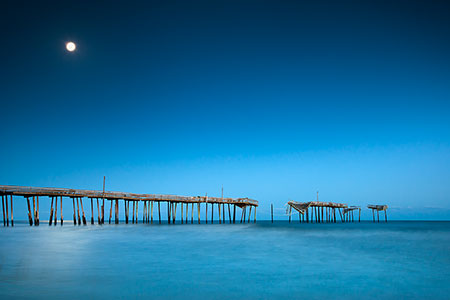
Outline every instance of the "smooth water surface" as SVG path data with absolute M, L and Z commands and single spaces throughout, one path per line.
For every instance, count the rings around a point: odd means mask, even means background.
M 255 224 L 150 225 L 146 224 L 74 226 L 70 223 L 49 227 L 46 223 L 34 228 L 21 223 L 12 228 L 0 228 L 0 298 L 63 298 L 72 299 L 86 297 L 132 298 L 143 297 L 178 299 L 224 299 L 325 298 L 425 298 L 448 299 L 450 295 L 450 222 L 408 222 L 333 224 L 304 224 L 281 222 L 259 222 Z

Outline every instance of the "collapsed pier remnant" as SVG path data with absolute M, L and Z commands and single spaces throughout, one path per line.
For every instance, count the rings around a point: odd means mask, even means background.
M 254 217 L 253 221 L 256 222 L 256 207 L 258 207 L 258 201 L 253 199 L 245 198 L 229 198 L 219 197 L 199 196 L 185 196 L 150 194 L 141 194 L 117 192 L 106 192 L 103 185 L 103 191 L 73 189 L 61 188 L 47 188 L 18 186 L 0 185 L 0 195 L 2 196 L 3 218 L 4 226 L 9 226 L 9 213 L 11 217 L 11 224 L 13 227 L 13 196 L 20 196 L 26 199 L 28 206 L 28 217 L 30 226 L 39 226 L 39 197 L 47 197 L 51 198 L 49 225 L 57 225 L 57 212 L 58 196 L 60 201 L 61 225 L 63 225 L 62 205 L 63 197 L 72 199 L 73 207 L 73 225 L 87 225 L 87 222 L 82 199 L 87 198 L 91 200 L 91 224 L 94 224 L 94 217 L 93 200 L 95 199 L 97 203 L 97 224 L 104 224 L 104 220 L 105 200 L 110 202 L 110 207 L 109 222 L 111 224 L 113 204 L 115 211 L 115 216 L 114 223 L 119 224 L 119 201 L 124 201 L 124 218 L 126 223 L 128 223 L 129 217 L 129 203 L 133 201 L 132 223 L 138 223 L 138 208 L 141 202 L 143 204 L 142 219 L 144 223 L 153 223 L 153 202 L 158 202 L 158 215 L 160 225 L 161 223 L 161 215 L 160 206 L 161 202 L 167 202 L 168 223 L 176 223 L 177 204 L 180 204 L 181 210 L 180 218 L 186 217 L 184 223 L 188 224 L 188 216 L 189 204 L 191 204 L 191 223 L 194 223 L 194 204 L 197 203 L 198 224 L 201 222 L 201 204 L 205 204 L 206 215 L 205 220 L 207 223 L 208 206 L 211 206 L 211 223 L 213 223 L 214 204 L 218 206 L 219 218 L 219 223 L 226 223 L 225 207 L 228 206 L 228 219 L 229 223 L 236 223 L 236 208 L 241 208 L 241 216 L 240 223 L 250 222 L 252 211 Z M 30 198 L 33 198 L 33 212 L 31 211 Z M 231 205 L 233 205 L 233 214 L 231 214 Z M 36 207 L 34 200 L 36 196 L 37 202 Z M 10 199 L 10 205 L 8 205 L 8 195 Z M 99 200 L 103 201 L 99 207 Z M 247 206 L 248 208 L 248 218 L 247 219 Z M 151 210 L 147 209 L 151 206 Z
M 342 203 L 326 202 L 316 201 L 306 202 L 302 202 L 288 201 L 289 217 L 289 222 L 291 222 L 292 207 L 299 213 L 299 222 L 304 222 L 329 223 L 335 223 L 339 220 L 336 212 L 338 212 L 341 222 L 348 222 L 353 221 L 353 219 L 347 218 L 346 220 L 345 215 L 349 211 L 345 212 L 343 211 L 350 208 L 347 205 Z
M 385 222 L 387 222 L 387 210 L 388 206 L 386 205 L 368 205 L 367 207 L 372 210 L 373 218 L 373 222 L 375 222 L 375 210 L 377 213 L 377 222 L 379 222 L 379 211 L 384 211 L 385 215 Z

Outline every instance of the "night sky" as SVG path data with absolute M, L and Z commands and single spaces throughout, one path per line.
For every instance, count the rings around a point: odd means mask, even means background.
M 108 190 L 130 192 L 220 196 L 223 183 L 225 196 L 254 198 L 260 201 L 259 219 L 268 218 L 271 202 L 280 220 L 287 200 L 312 201 L 319 190 L 320 200 L 342 202 L 352 205 L 388 204 L 392 219 L 450 219 L 450 1 L 187 1 L 3 1 L 0 7 L 0 99 L 1 103 L 0 150 L 0 184 L 100 189 L 105 174 Z M 15 211 L 15 216 L 25 219 L 24 200 Z M 64 48 L 67 41 L 76 42 L 77 50 L 71 53 Z

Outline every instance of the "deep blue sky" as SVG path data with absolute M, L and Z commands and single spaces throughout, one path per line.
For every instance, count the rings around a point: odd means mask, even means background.
M 219 196 L 223 183 L 226 196 L 255 198 L 260 201 L 260 218 L 268 217 L 270 203 L 274 203 L 280 217 L 286 200 L 310 201 L 319 189 L 321 199 L 365 206 L 370 203 L 389 204 L 392 218 L 421 219 L 450 219 L 450 3 L 436 1 L 122 1 L 11 1 L 2 4 L 0 11 L 1 69 L 0 184 L 6 184 L 101 189 L 103 175 L 107 175 L 107 189 L 117 191 Z M 70 40 L 78 44 L 77 52 L 68 53 L 64 44 Z

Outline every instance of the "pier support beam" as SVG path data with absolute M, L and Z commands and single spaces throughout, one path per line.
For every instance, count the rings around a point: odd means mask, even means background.
M 10 198 L 11 214 L 11 226 L 14 226 L 13 211 L 13 196 L 11 193 Z
M 80 203 L 82 211 L 82 215 L 83 225 L 87 225 L 87 223 L 85 215 L 82 201 L 82 197 L 80 197 Z
M 158 201 L 158 212 L 159 220 L 159 224 L 161 224 L 161 218 L 160 205 L 160 201 Z
M 29 197 L 26 197 L 28 209 L 28 217 L 30 226 L 34 225 L 33 224 L 33 222 L 31 214 L 31 209 Z M 3 201 L 3 197 L 2 195 L 2 199 Z M 4 222 L 5 224 L 5 219 Z
M 55 200 L 55 211 L 54 224 L 56 227 L 57 223 L 57 214 L 58 202 L 58 198 L 56 195 Z
M 5 210 L 5 204 L 4 195 L 2 195 L 2 202 L 3 218 L 3 223 L 5 227 L 6 225 Z
M 49 225 L 52 225 L 53 219 L 53 209 L 54 197 L 51 197 L 50 215 L 49 220 Z M 76 225 L 75 217 L 75 214 L 74 215 L 74 221 Z M 75 212 L 75 210 L 73 211 Z
M 76 213 L 75 202 L 75 198 L 72 198 L 73 202 L 73 222 L 75 226 L 77 224 L 76 217 Z M 53 197 L 52 200 L 53 202 Z
M 93 204 L 93 200 L 91 197 L 90 201 L 91 199 L 91 225 L 95 224 L 94 223 L 94 215 Z

